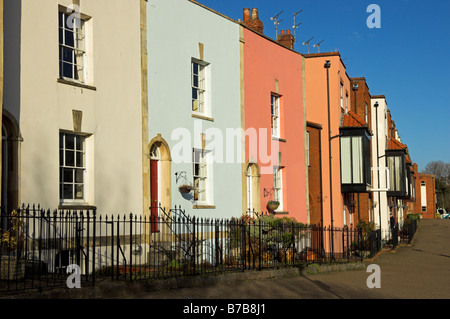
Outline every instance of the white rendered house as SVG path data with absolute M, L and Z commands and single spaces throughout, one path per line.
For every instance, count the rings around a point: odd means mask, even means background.
M 4 0 L 5 69 L 4 74 L 5 86 L 3 119 L 4 163 L 8 163 L 7 173 L 3 174 L 3 189 L 2 206 L 11 209 L 20 204 L 39 204 L 46 209 L 96 209 L 98 214 L 143 214 L 143 143 L 142 106 L 141 22 L 141 0 L 47 0 L 43 1 L 23 0 Z
M 373 200 L 376 204 L 374 208 L 374 221 L 381 229 L 383 233 L 389 230 L 389 210 L 387 192 L 389 189 L 389 171 L 387 168 L 385 156 L 385 152 L 387 148 L 387 103 L 384 96 L 372 96 L 371 102 L 372 126 L 373 135 L 372 140 L 372 170 Z

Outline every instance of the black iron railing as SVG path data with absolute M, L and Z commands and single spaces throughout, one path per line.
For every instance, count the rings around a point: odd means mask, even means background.
M 78 268 L 82 284 L 95 285 L 98 280 L 142 280 L 250 270 L 286 267 L 297 267 L 305 263 L 319 263 L 361 261 L 381 248 L 378 243 L 380 235 L 374 239 L 372 234 L 365 234 L 353 227 L 335 228 L 301 224 L 291 219 L 277 218 L 270 214 L 255 214 L 233 219 L 213 219 L 190 217 L 179 207 L 172 209 L 158 208 L 158 216 L 143 217 L 132 214 L 117 216 L 103 216 L 92 210 L 79 211 L 61 210 L 51 211 L 32 206 L 19 209 L 7 215 L 3 214 L 0 234 L 2 239 L 0 291 L 33 289 L 67 285 L 68 269 Z

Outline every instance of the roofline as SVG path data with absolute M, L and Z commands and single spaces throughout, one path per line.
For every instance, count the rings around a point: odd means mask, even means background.
M 205 9 L 222 17 L 228 20 L 237 24 L 240 24 L 236 20 L 229 17 L 223 14 L 208 7 L 203 4 L 200 3 L 195 0 L 188 0 L 188 1 Z
M 365 77 L 354 77 L 349 79 L 352 81 L 355 81 L 360 82 L 358 81 L 363 81 L 365 85 L 366 86 L 370 97 L 372 97 L 372 95 L 370 93 L 370 89 L 367 83 L 367 81 Z
M 341 63 L 345 70 L 345 74 L 347 77 L 349 81 L 351 81 L 351 77 L 350 76 L 347 72 L 347 70 L 346 66 L 341 57 L 341 55 L 339 51 L 335 51 L 331 52 L 315 53 L 308 54 L 304 54 L 302 55 L 306 58 L 315 58 L 334 57 L 338 56 Z
M 307 58 L 321 57 L 330 56 L 339 56 L 340 58 L 340 52 L 336 51 L 332 52 L 328 52 L 318 53 L 311 53 L 305 54 L 303 55 Z
M 201 7 L 224 18 L 256 34 L 280 46 L 281 47 L 300 55 L 300 56 L 304 56 L 303 54 L 299 52 L 289 48 L 279 43 L 278 41 L 271 38 L 244 25 L 242 21 L 236 20 L 229 17 L 221 13 L 210 8 L 205 5 L 200 3 L 195 0 L 188 0 L 188 1 Z

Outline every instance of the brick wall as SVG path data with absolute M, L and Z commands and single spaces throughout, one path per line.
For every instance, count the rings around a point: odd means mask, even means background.
M 358 78 L 351 78 L 351 87 L 352 87 L 350 99 L 351 110 L 357 114 L 362 120 L 367 121 L 370 130 L 371 128 L 371 97 L 367 83 L 364 77 Z M 354 206 L 352 207 L 353 213 L 352 221 L 354 225 L 357 225 L 359 219 L 366 222 L 373 221 L 372 193 L 360 193 L 358 199 L 358 194 L 354 194 Z M 358 90 L 353 90 L 354 84 L 358 85 Z M 372 156 L 370 157 L 371 163 L 371 167 L 373 167 L 372 162 Z M 369 149 L 372 150 L 372 145 Z
M 371 129 L 371 96 L 369 92 L 369 88 L 366 82 L 365 78 L 351 78 L 351 86 L 353 89 L 353 85 L 358 85 L 358 90 L 352 90 L 350 96 L 351 100 L 350 102 L 351 108 L 358 116 L 369 124 L 369 128 Z M 367 115 L 367 122 L 366 119 L 366 113 Z M 354 99 L 356 94 L 356 100 Z M 356 107 L 354 106 L 356 101 Z

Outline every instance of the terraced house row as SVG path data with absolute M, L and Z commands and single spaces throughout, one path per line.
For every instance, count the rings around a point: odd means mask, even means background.
M 35 203 L 47 208 L 70 209 L 94 209 L 101 215 L 132 212 L 147 217 L 157 217 L 160 211 L 156 206 L 168 207 L 181 206 L 188 215 L 211 218 L 228 218 L 268 211 L 268 201 L 277 201 L 280 205 L 272 212 L 277 216 L 288 216 L 306 224 L 318 224 L 339 227 L 372 221 L 383 229 L 388 229 L 390 212 L 400 224 L 409 213 L 417 212 L 434 219 L 434 184 L 420 174 L 399 134 L 392 119 L 396 106 L 388 107 L 388 98 L 370 90 L 366 78 L 349 76 L 339 53 L 302 54 L 294 50 L 294 37 L 289 30 L 283 30 L 276 40 L 266 36 L 257 9 L 244 8 L 242 20 L 235 21 L 192 0 L 3 0 L 3 46 L 2 173 L 1 196 L 2 215 L 24 203 Z

